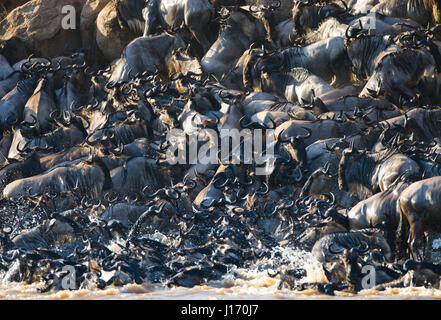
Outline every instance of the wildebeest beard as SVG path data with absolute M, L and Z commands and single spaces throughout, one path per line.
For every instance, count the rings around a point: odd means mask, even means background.
M 142 11 L 146 5 L 146 0 L 113 0 L 116 7 L 117 16 L 119 21 L 126 27 L 132 31 L 138 34 L 143 34 L 144 30 L 144 19 L 142 15 Z

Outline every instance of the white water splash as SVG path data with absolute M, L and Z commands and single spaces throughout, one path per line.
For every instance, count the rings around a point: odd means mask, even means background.
M 233 268 L 218 281 L 212 281 L 207 284 L 211 286 L 228 288 L 235 287 L 243 287 L 249 290 L 253 288 L 258 290 L 264 287 L 271 287 L 271 290 L 277 290 L 279 276 L 272 278 L 268 275 L 268 272 L 275 273 L 275 272 L 290 269 L 306 269 L 307 276 L 303 278 L 298 283 L 309 282 L 322 282 L 326 279 L 321 265 L 310 252 L 305 251 L 293 248 L 283 247 L 275 247 L 270 258 L 260 260 L 251 268 Z

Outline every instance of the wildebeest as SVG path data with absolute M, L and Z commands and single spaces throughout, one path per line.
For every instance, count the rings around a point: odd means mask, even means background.
M 52 219 L 30 230 L 21 233 L 12 239 L 13 244 L 17 248 L 28 250 L 33 250 L 41 248 L 45 248 L 56 243 L 57 244 L 61 244 L 64 242 L 69 242 L 75 235 L 74 229 L 72 227 L 68 222 L 56 219 Z
M 375 6 L 370 10 L 381 13 L 388 16 L 403 18 L 409 18 L 414 21 L 424 26 L 429 25 L 427 24 L 433 25 L 441 22 L 441 10 L 439 2 L 436 0 L 412 0 L 408 1 L 400 0 L 396 0 L 388 1 L 382 0 Z
M 117 6 L 118 16 L 122 22 L 138 33 L 142 32 L 143 36 L 151 35 L 155 24 L 167 26 L 172 29 L 184 25 L 190 30 L 196 40 L 200 43 L 205 53 L 210 44 L 206 30 L 213 16 L 214 12 L 213 8 L 209 2 L 205 0 L 166 1 L 158 0 L 147 1 L 141 0 L 117 0 Z
M 63 57 L 22 57 L 25 50 L 38 55 L 38 48 L 25 48 L 19 39 L 0 41 L 0 187 L 0 280 L 46 283 L 41 292 L 62 289 L 63 266 L 75 266 L 77 289 L 90 289 L 147 282 L 190 287 L 218 279 L 235 268 L 260 272 L 270 268 L 280 270 L 280 280 L 292 290 L 309 289 L 331 294 L 336 290 L 361 291 L 364 266 L 374 266 L 380 290 L 388 286 L 430 285 L 439 286 L 439 265 L 410 260 L 401 264 L 409 232 L 413 257 L 418 255 L 419 241 L 439 230 L 438 180 L 441 174 L 440 104 L 441 28 L 437 23 L 438 0 L 389 1 L 367 0 L 324 1 L 218 0 L 109 0 L 87 2 L 80 22 L 82 31 L 95 29 L 96 48 L 66 49 Z M 185 152 L 186 160 L 172 165 L 170 157 L 174 151 Z M 325 265 L 326 284 L 313 256 Z M 18 7 L 5 21 L 21 17 Z M 22 17 L 38 22 L 31 11 Z M 170 137 L 175 133 L 182 133 L 176 140 Z M 268 136 L 259 141 L 259 132 Z M 408 13 L 418 22 L 404 17 Z M 382 15 L 376 9 L 386 8 Z
M 41 79 L 34 92 L 27 102 L 24 109 L 23 118 L 23 122 L 33 126 L 37 129 L 37 132 L 45 132 L 51 127 L 50 118 L 51 113 L 56 109 L 54 98 L 52 95 L 53 89 L 53 84 L 51 78 L 44 78 Z
M 305 141 L 308 145 L 318 140 L 322 140 L 330 138 L 337 138 L 359 132 L 364 126 L 363 124 L 347 121 L 340 122 L 336 120 L 329 119 L 325 120 L 316 120 L 312 121 L 298 120 L 290 120 L 285 122 L 278 126 L 274 133 L 276 137 L 280 137 L 280 139 L 285 140 L 295 136 L 304 131 L 302 128 L 307 128 L 311 131 L 311 135 Z
M 335 3 L 327 3 L 323 6 L 316 6 L 314 1 L 311 3 L 305 3 L 302 1 L 296 1 L 293 8 L 292 13 L 292 17 L 294 33 L 295 36 L 300 36 L 306 33 L 311 30 L 316 29 L 322 21 L 328 18 L 333 17 L 337 17 L 346 13 L 347 13 L 347 8 L 343 8 Z
M 410 246 L 412 255 L 416 258 L 422 258 L 418 251 L 420 243 L 424 243 L 424 253 L 426 259 L 430 259 L 430 252 L 426 247 L 431 245 L 433 233 L 440 231 L 441 216 L 439 213 L 439 208 L 441 199 L 439 189 L 441 185 L 441 176 L 431 178 L 415 182 L 402 191 L 398 200 L 398 207 L 400 211 L 400 227 L 399 236 L 402 238 L 400 244 L 403 245 L 403 239 L 406 235 L 406 225 L 408 225 L 410 230 Z
M 399 47 L 393 44 L 393 39 L 390 35 L 378 36 L 370 36 L 364 35 L 357 37 L 351 37 L 346 30 L 346 44 L 348 57 L 351 60 L 353 73 L 361 79 L 368 79 L 373 73 L 377 63 L 378 63 L 378 58 L 381 54 L 383 55 L 388 52 L 395 52 L 400 51 Z
M 232 69 L 234 65 L 244 52 L 251 44 L 255 44 L 263 43 L 265 36 L 265 29 L 263 23 L 259 19 L 254 17 L 249 12 L 236 11 L 228 12 L 228 16 L 225 20 L 225 26 L 221 27 L 218 38 L 212 45 L 201 60 L 201 64 L 205 72 L 214 75 L 219 79 L 226 73 Z
M 158 167 L 155 160 L 142 157 L 134 157 L 136 158 L 129 159 L 123 166 L 113 169 L 110 174 L 114 190 L 123 194 L 138 194 L 144 187 L 148 186 L 154 189 L 164 185 L 170 185 L 171 176 L 167 176 L 165 172 L 161 172 Z
M 168 59 L 174 50 L 179 48 L 186 49 L 186 44 L 179 35 L 161 34 L 161 35 L 137 38 L 130 43 L 124 50 L 120 59 L 115 64 L 113 73 L 110 81 L 115 82 L 123 81 L 127 82 L 129 79 L 129 74 L 130 70 L 134 74 L 146 72 L 150 74 L 154 74 L 156 70 L 165 71 L 165 66 Z
M 36 82 L 36 78 L 30 78 L 23 80 L 19 81 L 15 88 L 6 95 L 0 100 L 0 123 L 3 130 L 7 128 L 20 121 L 22 117 L 23 111 L 26 103 L 29 98 L 32 94 L 35 88 Z
M 21 72 L 16 71 L 12 73 L 11 73 L 9 77 L 1 81 L 0 82 L 0 97 L 2 98 L 15 87 L 18 82 L 21 78 L 22 77 L 20 73 Z
M 322 78 L 326 81 L 331 81 L 335 76 L 336 84 L 348 83 L 350 74 L 347 67 L 349 63 L 344 46 L 344 37 L 335 37 L 316 42 L 316 43 L 302 47 L 291 47 L 279 52 L 268 54 L 260 58 L 256 61 L 255 68 L 258 71 L 287 70 L 297 67 L 302 67 L 308 70 L 312 73 Z
M 391 249 L 380 230 L 372 229 L 366 229 L 345 233 L 336 233 L 324 236 L 314 245 L 312 252 L 319 262 L 328 262 L 337 261 L 345 250 L 353 249 L 354 248 L 363 251 L 374 248 L 380 249 L 383 253 L 387 260 L 391 260 Z
M 1 169 L 0 170 L 0 190 L 3 191 L 4 187 L 8 184 L 18 179 L 29 177 L 41 173 L 42 169 L 40 165 L 40 162 L 36 153 L 32 153 L 31 156 L 23 161 L 13 162 L 12 161 Z
M 312 101 L 314 95 L 321 95 L 333 90 L 333 87 L 322 79 L 312 74 L 307 70 L 303 68 L 294 68 L 287 72 L 277 72 L 262 73 L 260 76 L 260 86 L 262 91 L 276 93 L 278 96 L 283 97 L 289 102 L 296 103 L 302 103 L 305 101 Z
M 71 192 L 76 188 L 81 195 L 88 195 L 92 197 L 97 197 L 103 190 L 111 188 L 112 182 L 109 171 L 99 160 L 92 164 L 82 160 L 71 163 L 61 164 L 52 168 L 47 172 L 34 176 L 16 180 L 8 184 L 3 191 L 3 197 L 17 199 L 20 197 L 26 197 L 30 195 L 37 196 L 43 195 L 48 193 L 53 194 L 58 194 L 62 192 Z
M 377 65 L 374 72 L 366 84 L 359 96 L 370 96 L 371 93 L 390 96 L 394 101 L 398 101 L 402 97 L 408 99 L 412 99 L 417 94 L 416 87 L 424 74 L 433 72 L 435 63 L 432 55 L 422 50 L 405 50 L 401 52 L 391 53 L 384 56 Z
M 373 270 L 375 271 L 368 271 L 372 273 L 375 272 L 375 283 L 372 283 L 372 278 L 370 285 L 378 286 L 392 282 L 398 279 L 402 276 L 403 272 L 397 267 L 395 268 L 384 265 L 376 264 L 371 262 L 367 262 L 360 258 L 360 254 L 357 250 L 352 249 L 343 251 L 342 259 L 344 266 L 346 275 L 346 279 L 349 284 L 350 290 L 354 292 L 357 292 L 363 289 L 368 289 L 363 287 L 362 279 L 363 280 L 365 276 L 362 268 L 366 266 Z
M 417 163 L 405 155 L 388 150 L 377 153 L 369 153 L 365 151 L 361 152 L 352 148 L 344 149 L 339 166 L 339 187 L 344 190 L 348 190 L 353 185 L 354 192 L 360 192 L 360 194 L 373 194 L 379 191 L 387 190 L 392 183 L 401 175 L 407 171 L 407 175 L 414 175 L 418 176 L 419 172 L 419 167 Z

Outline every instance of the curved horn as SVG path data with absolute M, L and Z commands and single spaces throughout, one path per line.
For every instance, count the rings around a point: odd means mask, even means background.
M 295 179 L 296 180 L 294 181 L 299 182 L 303 180 L 303 174 L 301 169 L 298 165 L 297 168 L 295 170 L 299 172 L 298 178 L 297 176 Z
M 331 254 L 335 254 L 338 255 L 343 253 L 345 249 L 345 248 L 339 246 L 337 247 L 338 246 L 334 243 L 331 243 L 328 248 L 328 249 Z
M 334 205 L 336 200 L 336 198 L 333 192 L 330 192 L 331 199 L 332 199 L 330 203 L 332 205 Z
M 362 242 L 358 247 L 354 248 L 359 254 L 364 254 L 368 252 L 370 248 L 369 244 L 367 242 L 363 241 Z
M 170 199 L 176 200 L 180 198 L 181 196 L 180 192 L 174 189 L 167 189 L 166 188 L 165 193 Z
M 23 149 L 20 148 L 20 143 L 17 144 L 16 148 L 19 153 L 21 153 L 25 152 L 26 148 L 27 150 L 28 145 L 30 142 L 29 140 L 28 143 L 27 141 L 23 147 Z
M 346 12 L 349 12 L 349 9 L 345 1 L 343 0 L 341 0 L 341 4 L 342 3 L 344 7 Z
M 268 193 L 269 191 L 269 187 L 267 183 L 263 182 L 263 184 L 265 188 L 263 191 L 256 190 L 255 193 L 257 195 L 264 195 Z

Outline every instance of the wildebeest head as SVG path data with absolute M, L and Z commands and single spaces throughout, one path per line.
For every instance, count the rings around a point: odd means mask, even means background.
M 352 249 L 343 251 L 342 259 L 348 283 L 351 284 L 352 288 L 358 291 L 361 279 L 361 269 L 359 263 L 358 263 L 360 259 L 359 254 L 360 254 L 356 249 L 352 248 Z
M 388 121 L 385 121 L 382 125 L 380 122 L 380 126 L 382 129 L 382 131 L 378 139 L 384 146 L 391 146 L 397 138 L 398 139 L 400 135 L 406 131 L 408 124 L 408 118 L 406 114 L 404 116 L 404 124 L 403 126 L 396 124 L 392 127 L 390 125 Z
M 265 27 L 261 19 L 262 14 L 252 12 L 248 12 L 244 10 L 234 11 L 230 11 L 225 8 L 223 8 L 220 13 L 221 15 L 221 27 L 230 27 L 237 32 L 241 32 L 248 37 L 251 43 L 263 41 L 262 40 L 265 36 Z
M 342 1 L 344 8 L 340 7 L 335 3 L 326 4 L 322 6 L 316 5 L 317 1 L 295 1 L 292 11 L 292 15 L 293 27 L 294 34 L 300 35 L 304 34 L 308 31 L 317 28 L 322 21 L 330 17 L 337 17 L 347 12 L 346 4 Z
M 256 64 L 259 58 L 264 56 L 264 51 L 261 49 L 249 49 L 244 53 L 245 57 L 244 59 L 243 74 L 243 83 L 245 88 L 258 88 L 260 85 L 260 71 L 256 70 Z
M 277 140 L 281 143 L 285 143 L 289 142 L 289 144 L 285 147 L 287 151 L 294 160 L 302 167 L 306 165 L 307 158 L 306 153 L 306 145 L 305 140 L 311 136 L 312 132 L 309 128 L 302 127 L 307 133 L 303 135 L 297 135 L 290 138 L 286 140 L 282 140 L 280 137 L 283 132 L 283 130 L 280 131 Z
M 201 66 L 199 62 L 196 58 L 189 56 L 189 46 L 187 49 L 183 51 L 183 48 L 179 48 L 173 51 L 167 63 L 168 73 L 170 74 L 177 73 L 181 73 L 185 76 L 187 75 L 198 76 L 202 75 L 202 70 Z
M 360 79 L 368 79 L 373 71 L 375 60 L 378 54 L 390 46 L 392 38 L 388 36 L 374 36 L 366 35 L 363 29 L 359 28 L 348 28 L 346 31 L 345 47 L 347 48 L 347 53 L 352 65 L 352 71 L 355 76 Z
M 282 53 L 280 52 L 275 52 L 264 55 L 257 61 L 256 65 L 256 69 L 260 72 L 269 72 L 277 70 L 280 70 L 284 64 L 284 57 Z
M 381 229 L 377 228 L 373 228 L 369 229 L 365 229 L 361 230 L 363 232 L 363 236 L 367 237 L 369 239 L 370 243 L 370 247 L 374 247 L 380 249 L 382 253 L 387 261 L 391 261 L 392 257 L 392 253 L 391 248 L 386 239 L 384 236 L 384 232 Z
M 388 54 L 377 64 L 374 72 L 359 96 L 382 95 L 391 97 L 394 102 L 400 102 L 403 98 L 410 99 L 414 98 L 416 94 L 416 88 L 419 82 L 425 73 L 432 73 L 435 63 L 433 57 L 427 52 L 420 50 L 405 50 L 401 52 Z
M 309 177 L 301 191 L 300 198 L 312 194 L 320 194 L 321 190 L 325 190 L 327 186 L 331 183 L 335 176 L 329 173 L 329 166 L 328 164 L 321 168 L 315 170 Z
M 351 162 L 355 162 L 359 160 L 365 153 L 364 152 L 360 152 L 354 148 L 353 143 L 351 143 L 350 147 L 344 150 L 341 157 L 338 170 L 338 183 L 340 190 L 348 191 L 348 187 L 345 176 L 345 171 L 348 163 Z

